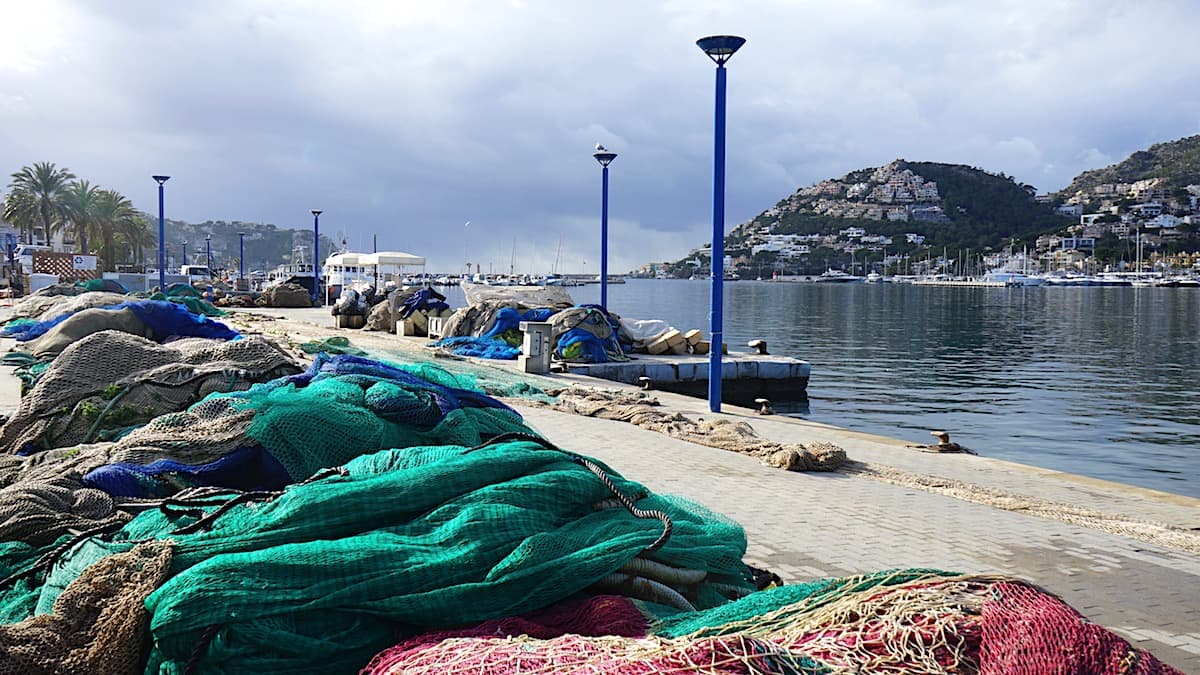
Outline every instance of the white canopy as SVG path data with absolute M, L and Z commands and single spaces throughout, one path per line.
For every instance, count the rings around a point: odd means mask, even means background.
M 359 265 L 363 254 L 351 252 L 343 252 L 329 256 L 326 260 L 324 265 L 331 266 L 355 266 Z
M 369 254 L 358 254 L 357 259 L 357 264 L 365 266 L 372 266 L 376 265 L 385 266 L 414 267 L 425 267 L 425 258 L 404 252 L 394 251 L 383 251 Z

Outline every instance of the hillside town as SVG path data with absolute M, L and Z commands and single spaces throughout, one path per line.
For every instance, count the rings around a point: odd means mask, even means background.
M 922 225 L 951 222 L 937 184 L 902 166 L 902 159 L 881 167 L 852 173 L 841 179 L 829 179 L 801 189 L 751 220 L 736 227 L 727 238 L 725 267 L 741 276 L 759 277 L 824 271 L 832 265 L 852 273 L 864 272 L 922 274 L 961 272 L 963 251 L 932 251 Z M 1032 200 L 1075 222 L 1056 232 L 1047 233 L 1023 243 L 1020 249 L 973 251 L 973 272 L 1016 267 L 1044 273 L 1079 274 L 1138 271 L 1195 270 L 1200 258 L 1195 252 L 1173 251 L 1172 244 L 1198 231 L 1200 185 L 1172 188 L 1165 178 L 1153 178 L 1129 183 L 1106 183 L 1069 195 L 1035 194 L 1031 186 L 1023 186 Z M 822 233 L 779 233 L 788 215 L 800 212 L 836 218 L 877 221 L 891 225 L 909 224 L 910 228 L 899 234 L 885 234 L 857 224 Z M 686 276 L 707 274 L 711 244 L 690 249 L 682 263 L 654 263 L 634 272 L 639 276 Z M 1096 254 L 1105 247 L 1125 252 L 1117 262 L 1102 262 Z

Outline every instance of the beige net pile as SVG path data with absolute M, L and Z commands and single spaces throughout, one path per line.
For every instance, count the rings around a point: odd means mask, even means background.
M 40 321 L 49 321 L 85 309 L 110 306 L 129 300 L 129 296 L 117 293 L 102 291 L 92 291 L 74 295 L 34 295 L 26 297 L 15 305 L 8 318 L 13 319 L 32 319 Z
M 259 297 L 257 301 L 258 306 L 283 308 L 312 307 L 312 293 L 302 286 L 292 283 L 284 283 L 265 290 Z
M 495 322 L 497 313 L 502 309 L 507 308 L 519 309 L 521 306 L 514 301 L 508 300 L 486 300 L 456 310 L 443 324 L 443 337 L 468 336 L 479 336 L 488 331 Z
M 50 476 L 43 479 L 20 479 L 0 489 L 0 541 L 19 541 L 36 546 L 52 543 L 64 534 L 127 522 L 130 516 L 117 510 L 113 498 L 101 490 L 85 487 L 77 478 L 64 476 Z M 7 480 L 20 475 L 20 463 L 12 463 L 13 457 L 4 457 L 5 468 L 0 470 Z
M 608 392 L 579 388 L 571 388 L 556 392 L 546 392 L 558 397 L 553 404 L 531 401 L 527 403 L 549 407 L 565 412 L 626 422 L 685 441 L 745 454 L 759 458 L 766 464 L 791 471 L 834 471 L 846 461 L 846 452 L 841 448 L 830 443 L 798 444 L 785 444 L 763 439 L 746 422 L 725 420 L 705 421 L 693 420 L 679 413 L 669 413 L 657 408 L 658 401 L 640 394 L 617 392 Z
M 106 675 L 122 675 L 142 672 L 142 649 L 147 637 L 148 614 L 144 606 L 145 598 L 161 585 L 169 573 L 173 545 L 166 541 L 151 541 L 139 545 L 128 552 L 111 555 L 89 566 L 80 577 L 71 583 L 54 602 L 52 613 L 32 617 L 19 623 L 0 626 L 0 675 L 24 675 L 74 673 L 102 673 Z
M 144 423 L 161 414 L 181 410 L 213 392 L 246 390 L 252 384 L 299 371 L 293 360 L 274 343 L 259 337 L 230 341 L 190 338 L 161 345 L 134 335 L 116 331 L 105 331 L 87 336 L 63 350 L 24 398 L 16 411 L 0 431 L 0 448 L 8 452 L 29 452 L 108 440 L 125 428 Z

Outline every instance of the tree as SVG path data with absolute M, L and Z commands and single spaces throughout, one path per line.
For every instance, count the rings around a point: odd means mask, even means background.
M 38 223 L 46 240 L 50 240 L 55 230 L 63 221 L 59 198 L 75 175 L 65 168 L 59 170 L 53 162 L 36 163 L 31 167 L 27 166 L 12 175 L 10 186 L 10 195 L 12 191 L 28 193 L 37 203 Z
M 101 190 L 86 180 L 72 181 L 62 192 L 58 199 L 63 219 L 69 223 L 76 242 L 78 242 L 80 252 L 85 254 L 89 253 L 88 240 L 89 234 L 99 234 L 99 224 L 95 218 Z
M 135 246 L 140 246 L 140 240 L 145 239 L 138 232 L 139 228 L 148 232 L 141 214 L 134 208 L 130 200 L 114 190 L 104 189 L 98 191 L 94 213 L 94 219 L 102 240 L 99 251 L 103 264 L 103 269 L 114 270 L 117 257 L 116 247 L 119 235 Z
M 22 241 L 28 243 L 27 233 L 31 233 L 36 226 L 39 217 L 37 200 L 28 192 L 13 190 L 6 195 L 3 206 L 3 210 L 0 216 L 9 223 L 17 227 Z

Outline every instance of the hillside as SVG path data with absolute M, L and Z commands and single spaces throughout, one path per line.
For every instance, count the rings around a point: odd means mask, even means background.
M 1200 134 L 1173 141 L 1156 144 L 1147 149 L 1135 152 L 1122 162 L 1100 169 L 1085 171 L 1078 176 L 1063 190 L 1057 195 L 1064 198 L 1072 196 L 1080 192 L 1093 193 L 1098 186 L 1106 184 L 1129 183 L 1146 180 L 1161 179 L 1169 186 L 1179 188 L 1200 183 Z
M 726 237 L 726 252 L 746 269 L 768 265 L 804 272 L 880 260 L 888 253 L 911 253 L 919 249 L 976 250 L 1006 246 L 1014 240 L 1031 243 L 1038 235 L 1062 229 L 1072 219 L 1056 214 L 1049 205 L 1034 200 L 1034 187 L 1015 182 L 1012 178 L 963 165 L 897 160 L 885 166 L 854 171 L 838 179 L 828 179 L 800 189 L 749 221 L 738 226 Z M 688 254 L 694 268 L 697 260 L 707 266 L 706 250 L 698 249 Z M 676 275 L 688 272 L 685 259 L 671 266 Z
M 182 255 L 186 243 L 188 261 L 195 264 L 204 264 L 210 244 L 215 268 L 237 269 L 240 246 L 244 244 L 246 273 L 256 270 L 266 271 L 280 264 L 290 262 L 294 246 L 303 247 L 305 261 L 311 260 L 312 229 L 282 229 L 274 225 L 239 221 L 207 221 L 196 224 L 167 219 L 165 223 L 166 251 L 174 267 L 182 263 Z M 321 240 L 321 254 L 327 256 L 335 243 L 322 233 Z M 157 228 L 156 219 L 147 214 L 147 218 L 153 221 L 153 229 Z M 238 233 L 245 233 L 241 239 Z

